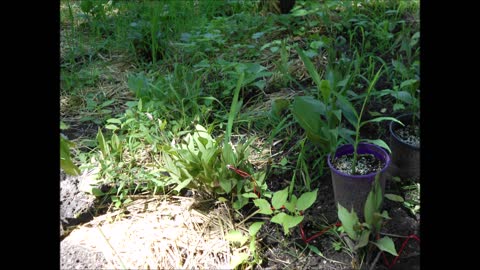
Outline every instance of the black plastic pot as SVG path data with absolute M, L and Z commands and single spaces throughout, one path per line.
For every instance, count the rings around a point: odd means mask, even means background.
M 401 177 L 402 178 L 418 178 L 420 174 L 420 147 L 409 144 L 405 142 L 394 132 L 396 128 L 401 125 L 392 121 L 389 126 L 390 136 L 390 148 L 392 152 L 392 164 L 394 169 L 392 169 L 392 175 Z M 405 114 L 396 118 L 401 122 L 406 125 L 412 123 L 412 114 Z
M 386 178 L 386 171 L 390 164 L 391 159 L 388 153 L 380 147 L 372 144 L 360 143 L 357 149 L 358 154 L 372 154 L 383 162 L 384 166 L 381 171 L 365 175 L 351 175 L 341 172 L 332 166 L 330 154 L 328 157 L 328 164 L 330 168 L 332 177 L 332 182 L 334 193 L 336 206 L 339 203 L 349 211 L 353 208 L 359 217 L 363 217 L 364 207 L 365 202 L 375 180 L 376 173 L 380 173 L 380 178 L 379 178 L 382 191 L 382 194 L 384 194 Z M 338 148 L 335 155 L 336 158 L 345 155 L 353 153 L 353 145 L 349 144 Z

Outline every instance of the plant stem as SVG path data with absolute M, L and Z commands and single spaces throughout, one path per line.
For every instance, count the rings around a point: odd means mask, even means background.
M 365 106 L 372 90 L 378 79 L 382 70 L 382 68 L 380 68 L 371 82 L 367 91 L 367 94 L 365 98 L 359 115 L 357 120 L 356 131 L 355 141 L 353 147 L 354 145 L 354 155 L 352 165 L 352 175 L 355 175 L 356 171 L 356 167 L 358 155 L 357 150 L 359 142 L 359 138 L 361 125 L 361 121 Z

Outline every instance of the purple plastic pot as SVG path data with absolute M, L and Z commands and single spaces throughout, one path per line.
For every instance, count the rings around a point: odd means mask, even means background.
M 379 178 L 382 191 L 382 194 L 384 194 L 386 178 L 386 171 L 390 164 L 391 160 L 389 155 L 385 150 L 378 146 L 371 144 L 363 143 L 359 143 L 357 150 L 358 154 L 372 154 L 377 158 L 384 162 L 384 166 L 381 171 L 365 175 L 350 175 L 342 172 L 335 169 L 331 163 L 331 158 L 328 154 L 328 164 L 330 168 L 332 177 L 332 182 L 334 193 L 336 206 L 339 203 L 349 211 L 353 208 L 359 217 L 363 218 L 364 209 L 364 205 L 375 179 L 376 174 L 380 172 L 380 178 Z M 353 145 L 350 144 L 339 147 L 335 154 L 335 158 L 345 155 L 353 153 Z
M 400 124 L 392 121 L 389 126 L 390 136 L 390 146 L 392 153 L 392 162 L 394 170 L 392 170 L 392 174 L 398 176 L 402 178 L 418 178 L 420 174 L 420 147 L 409 144 L 400 139 L 400 138 L 394 131 Z M 412 123 L 413 114 L 405 114 L 396 118 L 401 122 L 406 125 Z

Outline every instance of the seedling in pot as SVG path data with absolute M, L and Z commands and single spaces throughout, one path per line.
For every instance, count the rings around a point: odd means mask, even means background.
M 356 212 L 352 209 L 350 212 L 340 204 L 338 204 L 338 217 L 342 223 L 342 227 L 339 229 L 346 233 L 345 237 L 341 239 L 347 244 L 345 248 L 349 250 L 349 253 L 360 257 L 360 262 L 363 262 L 365 257 L 368 264 L 372 257 L 371 248 L 367 248 L 369 243 L 372 247 L 376 246 L 382 251 L 387 252 L 395 256 L 398 256 L 392 239 L 387 236 L 380 238 L 378 236 L 382 226 L 384 219 L 390 219 L 386 210 L 381 213 L 382 197 L 383 199 L 379 178 L 380 174 L 376 174 L 375 181 L 364 205 L 364 212 L 365 222 L 360 222 Z M 375 259 L 372 264 L 376 263 Z M 353 261 L 357 261 L 355 257 Z M 362 267 L 356 268 L 353 269 L 359 269 Z
M 379 117 L 364 121 L 362 121 L 362 117 L 366 105 L 372 90 L 376 83 L 382 71 L 381 67 L 370 83 L 359 114 L 357 112 L 352 103 L 343 96 L 338 94 L 334 92 L 337 97 L 338 102 L 343 114 L 349 123 L 352 124 L 355 130 L 352 134 L 355 134 L 355 138 L 354 140 L 348 137 L 345 138 L 352 144 L 354 148 L 351 169 L 351 175 L 355 175 L 358 174 L 357 169 L 357 163 L 359 156 L 357 150 L 360 142 L 366 142 L 374 144 L 384 148 L 391 152 L 390 148 L 383 140 L 379 139 L 373 140 L 360 138 L 360 129 L 369 122 L 393 121 L 403 125 L 400 121 L 392 117 Z M 335 155 L 332 155 L 333 160 Z

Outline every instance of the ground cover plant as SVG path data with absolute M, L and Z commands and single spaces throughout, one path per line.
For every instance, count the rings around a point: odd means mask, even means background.
M 325 158 L 343 144 L 367 141 L 389 150 L 388 123 L 401 114 L 410 113 L 419 118 L 420 102 L 420 36 L 419 1 L 375 0 L 340 1 L 328 0 L 304 1 L 226 1 L 162 0 L 156 1 L 60 0 L 61 66 L 60 98 L 61 160 L 62 181 L 76 178 L 80 189 L 95 201 L 92 217 L 109 216 L 104 219 L 114 223 L 132 217 L 136 203 L 141 199 L 157 199 L 188 211 L 197 211 L 197 219 L 218 214 L 214 222 L 200 226 L 204 231 L 214 231 L 229 249 L 221 252 L 208 268 L 229 267 L 239 269 L 353 269 L 386 269 L 392 265 L 384 262 L 394 260 L 396 265 L 409 264 L 418 267 L 419 244 L 411 241 L 399 252 L 403 237 L 418 235 L 420 216 L 420 179 L 404 179 L 388 174 L 384 203 L 371 202 L 378 192 L 366 199 L 370 209 L 365 221 L 355 219 L 355 214 L 334 203 L 331 178 Z M 182 252 L 201 258 L 202 254 L 177 248 L 175 257 L 166 251 L 157 251 L 158 261 L 144 261 L 142 267 L 166 267 L 166 262 L 176 262 L 171 268 L 196 267 Z M 68 232 L 81 229 L 82 225 L 62 223 L 63 238 L 68 239 Z M 179 200 L 193 202 L 186 209 Z M 117 259 L 120 266 L 121 256 L 111 253 Z M 383 217 L 372 222 L 372 215 Z M 372 239 L 378 234 L 385 240 Z M 171 217 L 178 216 L 172 207 Z M 219 231 L 208 226 L 220 226 Z M 61 208 L 69 203 L 62 200 Z

